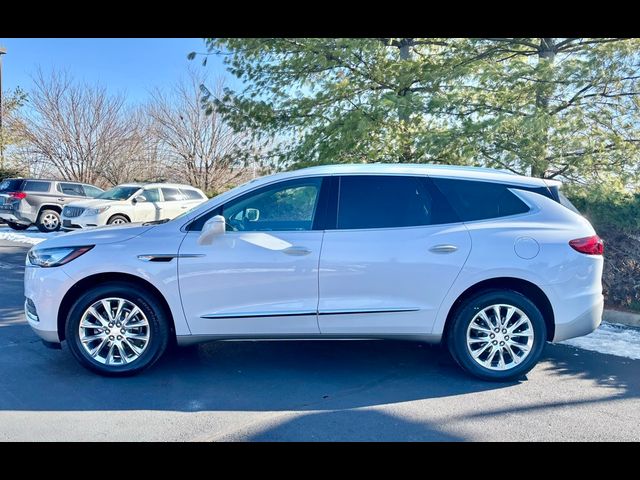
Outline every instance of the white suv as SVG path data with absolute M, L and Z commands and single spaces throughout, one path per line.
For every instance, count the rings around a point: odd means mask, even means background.
M 103 375 L 127 375 L 153 365 L 173 338 L 179 345 L 214 340 L 260 339 L 387 338 L 445 343 L 463 369 L 486 380 L 505 380 L 521 377 L 537 363 L 546 341 L 558 341 L 592 332 L 600 323 L 603 306 L 601 286 L 603 244 L 590 225 L 559 192 L 558 182 L 518 176 L 488 169 L 375 164 L 316 167 L 260 178 L 225 193 L 167 223 L 75 232 L 42 242 L 28 253 L 25 279 L 26 315 L 31 327 L 52 347 L 66 340 L 72 354 L 84 366 Z
M 164 183 L 151 183 L 149 184 L 122 184 L 102 193 L 94 199 L 71 202 L 63 208 L 61 217 L 63 230 L 69 230 L 106 225 L 115 225 L 133 222 L 145 222 L 171 219 L 207 200 L 206 196 L 201 190 L 187 185 Z

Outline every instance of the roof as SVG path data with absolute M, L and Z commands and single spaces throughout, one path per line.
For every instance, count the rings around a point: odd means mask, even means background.
M 348 175 L 352 174 L 385 175 L 427 175 L 431 177 L 456 178 L 475 180 L 480 180 L 530 186 L 546 186 L 545 180 L 538 178 L 518 175 L 508 171 L 481 167 L 423 164 L 397 164 L 372 163 L 368 164 L 344 164 L 317 166 L 277 174 L 262 178 L 271 180 L 277 178 L 292 178 L 316 175 Z
M 149 183 L 143 182 L 131 182 L 129 183 L 125 183 L 117 185 L 118 187 L 122 187 L 155 188 L 167 187 L 170 188 L 185 188 L 198 190 L 196 189 L 198 188 L 187 184 L 170 183 L 162 182 L 153 182 Z

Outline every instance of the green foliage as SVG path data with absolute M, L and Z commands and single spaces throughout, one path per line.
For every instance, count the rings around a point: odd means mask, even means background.
M 640 191 L 632 192 L 625 190 L 613 182 L 606 182 L 599 185 L 595 185 L 588 188 L 584 187 L 570 186 L 563 188 L 563 192 L 581 212 L 586 217 L 591 221 L 597 231 L 615 230 L 630 233 L 640 233 Z
M 241 91 L 226 90 L 220 98 L 205 97 L 205 104 L 214 103 L 238 131 L 247 128 L 280 139 L 276 152 L 279 164 L 286 167 L 349 162 L 427 162 L 494 166 L 523 174 L 598 183 L 602 175 L 612 173 L 631 182 L 639 180 L 640 114 L 638 65 L 640 40 L 571 38 L 445 39 L 430 38 L 366 39 L 287 38 L 283 39 L 205 39 L 210 54 L 223 54 L 228 70 L 247 86 Z

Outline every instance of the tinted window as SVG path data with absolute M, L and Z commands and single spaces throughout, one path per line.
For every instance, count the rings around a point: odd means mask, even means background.
M 21 187 L 24 180 L 20 179 L 4 179 L 0 184 L 0 192 L 5 192 L 9 191 L 10 192 L 17 191 L 21 190 Z
M 558 195 L 560 202 L 560 204 L 564 206 L 574 212 L 578 214 L 580 214 L 579 210 L 575 207 L 571 201 L 562 193 L 558 190 Z
M 84 190 L 86 196 L 94 198 L 104 192 L 100 189 L 96 187 L 89 185 L 83 185 Z
M 311 230 L 312 228 L 322 182 L 322 178 L 309 178 L 282 182 L 255 190 L 230 201 L 199 218 L 190 225 L 189 230 L 201 230 L 204 223 L 213 216 L 222 215 L 226 218 L 228 225 L 226 230 L 247 231 L 282 231 Z
M 177 201 L 184 200 L 185 196 L 177 189 L 176 188 L 172 188 L 164 187 L 162 190 L 164 201 Z
M 204 198 L 200 193 L 195 190 L 189 189 L 182 189 L 180 190 L 188 200 L 201 200 Z
M 58 190 L 62 192 L 62 193 L 66 195 L 77 196 L 85 196 L 83 187 L 79 184 L 63 183 L 58 183 Z
M 434 203 L 423 178 L 407 176 L 343 176 L 340 181 L 338 206 L 337 229 L 355 229 L 401 227 L 427 225 L 434 223 Z
M 142 193 L 148 202 L 159 202 L 160 200 L 160 196 L 159 191 L 156 187 L 151 189 L 144 189 Z
M 445 196 L 458 216 L 463 221 L 469 221 L 501 217 L 529 212 L 529 207 L 508 189 L 516 187 L 503 184 L 487 182 L 454 179 L 432 178 L 433 182 Z
M 25 181 L 23 186 L 23 190 L 31 192 L 48 192 L 50 188 L 50 182 L 40 181 Z

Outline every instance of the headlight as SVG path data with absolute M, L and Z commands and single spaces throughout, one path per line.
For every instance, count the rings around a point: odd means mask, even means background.
M 43 267 L 55 267 L 64 265 L 77 258 L 92 249 L 93 245 L 91 246 L 79 246 L 69 247 L 47 248 L 39 249 L 36 247 L 32 248 L 28 253 L 27 258 L 27 264 L 29 265 Z
M 106 211 L 111 207 L 109 206 L 103 206 L 105 207 L 93 208 L 89 208 L 85 210 L 84 214 L 87 215 L 95 215 L 100 214 Z

